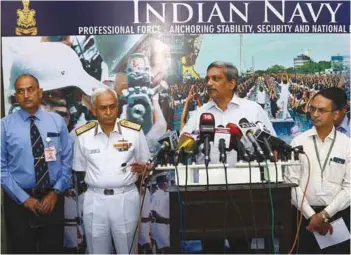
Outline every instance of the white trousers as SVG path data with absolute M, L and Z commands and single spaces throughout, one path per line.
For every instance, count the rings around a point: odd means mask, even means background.
M 285 98 L 283 102 L 283 114 L 282 118 L 285 119 L 287 119 L 288 115 L 288 98 Z
M 65 225 L 64 230 L 64 247 L 69 248 L 73 248 L 78 246 L 82 241 L 81 237 L 78 237 L 84 235 L 83 231 L 82 226 L 72 222 L 73 223 L 69 223 L 69 225 Z M 76 202 L 73 198 L 69 197 L 65 197 L 64 211 L 65 219 L 74 219 L 78 216 L 77 211 L 77 206 Z M 82 215 L 82 209 L 84 198 L 84 194 L 83 194 L 78 197 L 79 204 L 80 216 Z
M 110 254 L 112 251 L 112 238 L 118 254 L 128 254 L 132 244 L 134 234 L 137 224 L 139 212 L 139 206 L 140 202 L 139 193 L 136 187 L 133 189 L 120 194 L 110 195 L 105 195 L 102 193 L 93 191 L 88 189 L 85 195 L 83 209 L 83 220 L 86 237 L 88 253 L 93 254 Z M 137 234 L 136 234 L 131 253 L 137 253 Z
M 147 243 L 151 243 L 150 236 L 150 222 L 145 222 L 147 223 L 141 223 L 140 226 L 139 238 L 138 243 L 141 245 L 143 245 Z
M 166 247 L 170 247 L 170 226 L 169 224 L 165 224 L 155 223 L 154 227 L 153 228 L 154 233 L 153 231 L 154 238 L 156 242 L 158 250 Z

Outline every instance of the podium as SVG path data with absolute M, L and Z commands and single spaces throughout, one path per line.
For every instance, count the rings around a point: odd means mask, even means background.
M 285 167 L 301 165 L 299 161 L 290 161 L 285 162 L 279 161 L 275 163 L 270 162 L 266 164 L 262 163 L 252 162 L 249 164 L 246 162 L 237 162 L 235 167 L 221 164 L 209 164 L 208 169 L 208 178 L 209 182 L 208 185 L 224 185 L 225 183 L 232 184 L 260 183 L 265 182 L 283 182 L 283 174 Z M 207 174 L 205 170 L 205 165 L 201 164 L 194 164 L 186 165 L 180 164 L 176 167 L 173 165 L 160 166 L 156 167 L 156 171 L 161 171 L 176 170 L 178 173 L 178 178 L 175 179 L 177 185 L 182 186 L 196 186 L 207 185 Z M 224 167 L 224 166 L 226 167 L 226 172 Z
M 245 239 L 250 242 L 251 238 L 258 237 L 262 237 L 271 238 L 271 206 L 269 194 L 269 188 L 271 188 L 274 212 L 274 236 L 279 239 L 280 245 L 279 253 L 288 253 L 291 246 L 293 238 L 292 234 L 291 195 L 291 188 L 296 186 L 295 184 L 277 183 L 254 183 L 250 184 L 229 184 L 227 190 L 225 185 L 195 186 L 173 186 L 169 188 L 170 196 L 170 209 L 171 253 L 181 253 L 180 244 L 181 240 L 232 239 Z M 180 223 L 181 209 L 179 202 L 178 193 L 182 204 L 182 212 L 183 224 Z

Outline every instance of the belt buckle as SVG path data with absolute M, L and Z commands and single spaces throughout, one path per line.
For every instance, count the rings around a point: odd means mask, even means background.
M 114 190 L 112 189 L 104 189 L 104 194 L 107 195 L 114 195 Z

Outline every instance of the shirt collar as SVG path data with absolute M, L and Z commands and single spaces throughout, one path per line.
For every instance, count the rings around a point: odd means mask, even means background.
M 316 129 L 314 125 L 312 128 L 307 131 L 307 136 L 317 136 L 318 138 L 318 134 Z M 325 137 L 333 140 L 334 138 L 334 134 L 335 128 L 334 125 L 331 131 L 327 137 Z
M 114 129 L 113 128 L 112 132 L 116 132 L 120 134 L 122 134 L 121 128 L 119 123 L 119 119 L 116 119 Z M 104 133 L 100 124 L 98 123 L 100 122 L 97 122 L 97 126 L 96 124 L 94 135 L 101 134 L 99 133 Z
M 23 120 L 26 121 L 28 120 L 31 115 L 26 111 L 22 109 L 21 108 L 18 112 Z M 35 113 L 34 115 L 37 120 L 41 120 L 41 119 L 43 115 L 44 109 L 43 111 L 40 107 Z
M 241 98 L 237 95 L 236 96 L 235 92 L 232 98 L 231 103 L 238 105 L 240 105 Z
M 341 123 L 338 128 L 340 128 L 345 131 L 347 131 L 349 127 L 349 124 L 348 117 L 345 115 L 342 122 Z
M 230 104 L 234 104 L 239 105 L 240 103 L 241 98 L 239 98 L 234 92 L 234 94 L 230 102 L 228 103 Z M 216 106 L 216 104 L 214 100 L 212 99 L 210 99 L 207 105 L 207 109 L 209 109 L 215 106 Z

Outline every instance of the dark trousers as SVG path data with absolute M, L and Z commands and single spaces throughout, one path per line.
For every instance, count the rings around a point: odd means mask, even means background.
M 306 230 L 306 226 L 309 224 L 309 220 L 307 220 L 303 217 L 299 233 L 299 237 L 298 242 L 293 253 L 304 254 L 350 254 L 350 240 L 341 243 L 333 246 L 328 247 L 322 250 L 320 249 L 316 240 L 313 233 Z M 350 230 L 350 206 L 348 208 L 335 214 L 330 220 L 330 222 L 335 220 L 341 217 L 343 218 L 349 230 Z M 294 231 L 293 236 L 295 238 L 297 222 L 297 215 L 297 211 L 295 207 L 293 207 L 293 226 Z M 316 213 L 322 211 L 325 207 L 313 207 Z M 300 215 L 300 210 L 298 212 Z
M 264 109 L 265 108 L 265 104 L 258 104 Z
M 41 216 L 35 216 L 29 209 L 25 208 L 23 204 L 18 204 L 4 192 L 4 205 L 5 221 L 10 242 L 10 252 L 18 254 L 39 253 L 54 253 L 58 254 L 63 252 L 63 241 L 64 227 L 63 223 L 64 215 L 64 198 L 61 194 L 58 197 L 56 205 L 53 211 L 49 217 L 50 221 L 44 220 L 49 223 L 39 227 L 33 227 L 33 217 L 43 217 Z

